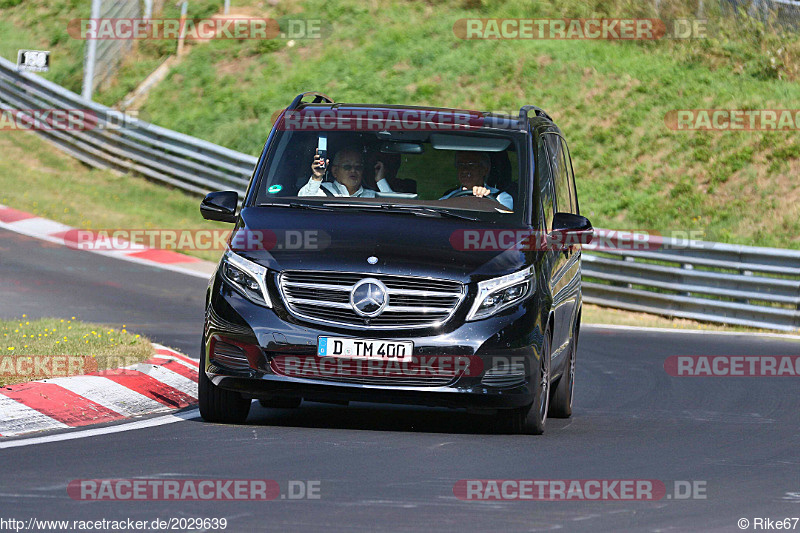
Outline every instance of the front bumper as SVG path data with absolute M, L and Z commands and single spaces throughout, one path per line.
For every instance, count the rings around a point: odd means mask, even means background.
M 217 277 L 211 284 L 204 331 L 203 364 L 207 375 L 216 386 L 253 398 L 300 397 L 306 400 L 339 403 L 355 401 L 478 409 L 507 409 L 528 406 L 533 400 L 535 379 L 531 379 L 532 368 L 537 370 L 543 329 L 537 301 L 530 299 L 489 319 L 465 323 L 459 312 L 439 330 L 405 331 L 351 331 L 305 323 L 291 316 L 278 300 L 272 309 L 253 304 Z M 411 340 L 414 344 L 414 357 L 450 357 L 465 356 L 480 363 L 483 371 L 455 373 L 450 381 L 438 384 L 397 382 L 388 377 L 366 383 L 339 377 L 333 379 L 285 374 L 276 369 L 275 362 L 285 357 L 315 358 L 319 336 L 348 336 L 360 338 Z M 234 370 L 211 358 L 212 339 L 229 341 L 246 347 L 249 368 Z M 487 384 L 486 371 L 514 362 L 522 375 L 516 380 L 507 380 L 501 384 Z
M 532 404 L 533 394 L 529 389 L 527 383 L 516 387 L 500 389 L 491 389 L 484 387 L 402 387 L 366 385 L 357 385 L 316 381 L 265 375 L 258 378 L 246 378 L 235 376 L 216 374 L 211 374 L 212 381 L 218 386 L 225 389 L 240 392 L 243 396 L 253 398 L 298 397 L 308 401 L 332 403 L 366 402 L 474 409 L 507 409 L 521 407 Z

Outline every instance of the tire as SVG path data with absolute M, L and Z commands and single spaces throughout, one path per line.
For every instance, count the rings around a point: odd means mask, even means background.
M 239 393 L 222 389 L 213 384 L 206 374 L 204 362 L 205 356 L 201 353 L 199 368 L 198 389 L 199 408 L 202 418 L 209 422 L 239 424 L 245 422 L 250 410 L 251 400 L 242 398 Z
M 259 402 L 262 407 L 269 408 L 282 408 L 286 409 L 297 408 L 302 404 L 302 398 L 297 398 L 275 397 L 276 398 L 264 399 L 259 399 Z
M 527 406 L 502 412 L 497 416 L 501 432 L 515 434 L 528 434 L 539 435 L 544 432 L 549 407 L 550 389 L 551 332 L 549 325 L 544 336 L 539 368 L 535 375 L 537 386 L 533 403 Z
M 579 330 L 580 317 L 575 325 L 569 348 L 569 358 L 564 372 L 553 390 L 550 402 L 550 407 L 549 416 L 553 418 L 570 418 L 572 414 L 572 408 L 574 393 L 575 369 Z

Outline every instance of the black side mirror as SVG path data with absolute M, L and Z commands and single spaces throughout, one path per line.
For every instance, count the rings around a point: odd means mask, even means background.
M 238 203 L 238 194 L 234 191 L 220 191 L 218 192 L 212 192 L 206 195 L 200 206 L 201 215 L 208 220 L 236 223 L 236 211 Z
M 592 241 L 594 234 L 594 230 L 590 221 L 585 217 L 569 213 L 558 212 L 554 216 L 552 234 L 564 237 L 569 236 L 569 240 L 575 244 L 588 244 Z

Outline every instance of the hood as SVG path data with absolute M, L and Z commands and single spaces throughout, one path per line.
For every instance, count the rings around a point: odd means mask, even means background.
M 346 208 L 332 211 L 319 211 L 278 207 L 245 207 L 242 211 L 231 247 L 235 252 L 272 270 L 319 270 L 404 275 L 452 279 L 467 283 L 475 279 L 501 275 L 523 268 L 526 262 L 525 252 L 516 249 L 479 251 L 464 249 L 462 236 L 465 231 L 478 232 L 489 230 L 522 233 L 528 228 L 517 226 L 499 226 L 491 223 L 399 213 L 375 213 Z M 254 235 L 263 240 L 264 246 L 250 246 L 246 244 L 248 235 Z

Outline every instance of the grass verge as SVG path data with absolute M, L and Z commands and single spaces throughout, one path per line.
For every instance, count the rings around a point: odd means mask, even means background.
M 48 378 L 76 375 L 134 364 L 146 360 L 154 353 L 150 342 L 146 338 L 128 332 L 123 324 L 121 329 L 103 325 L 78 321 L 73 317 L 69 319 L 48 318 L 32 320 L 23 315 L 20 319 L 0 320 L 0 386 Z

